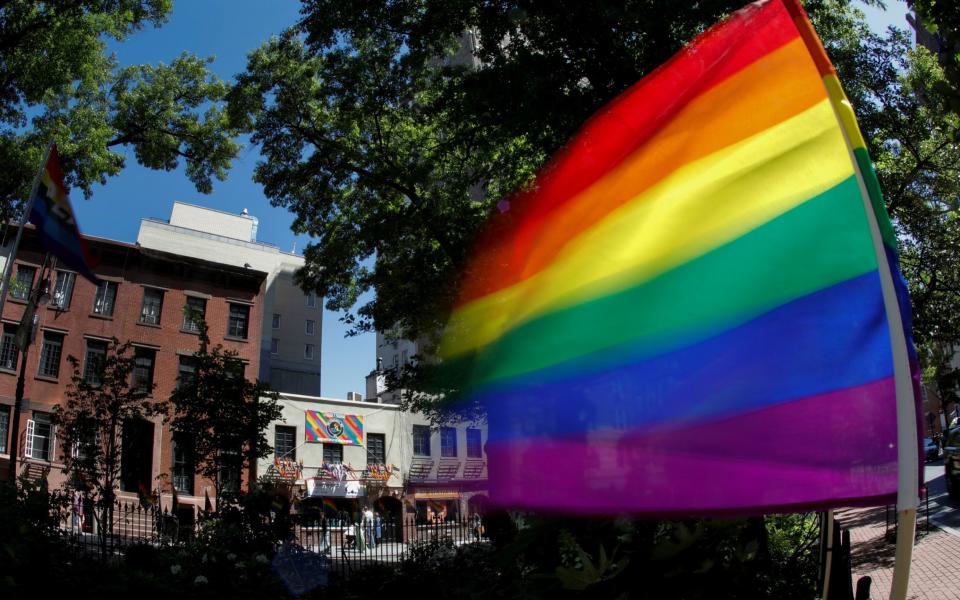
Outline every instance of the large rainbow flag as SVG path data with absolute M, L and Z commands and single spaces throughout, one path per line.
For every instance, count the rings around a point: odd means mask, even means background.
M 341 415 L 333 413 L 305 410 L 305 442 L 326 443 L 363 446 L 364 442 L 363 424 L 364 420 L 362 416 L 356 415 Z
M 464 275 L 460 297 L 439 349 L 447 382 L 487 408 L 488 418 L 491 500 L 506 505 L 544 509 L 672 515 L 746 514 L 892 501 L 898 488 L 897 395 L 914 415 L 918 396 L 911 387 L 910 366 L 916 365 L 909 333 L 909 300 L 897 264 L 896 241 L 863 140 L 833 68 L 803 10 L 795 0 L 773 0 L 751 4 L 708 31 L 597 114 L 542 173 L 532 191 L 501 203 Z
M 69 192 L 64 182 L 64 178 L 56 146 L 53 144 L 37 185 L 28 217 L 30 221 L 35 224 L 41 244 L 67 267 L 76 271 L 94 283 L 100 283 L 90 268 L 96 263 L 80 232 L 69 199 Z

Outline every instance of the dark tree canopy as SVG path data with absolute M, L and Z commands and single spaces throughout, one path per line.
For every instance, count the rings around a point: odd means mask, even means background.
M 919 21 L 918 25 L 924 30 L 919 33 L 922 38 L 930 37 L 936 47 L 939 61 L 944 69 L 946 77 L 938 84 L 938 91 L 944 95 L 950 106 L 950 110 L 956 115 L 960 115 L 960 4 L 951 0 L 909 0 L 909 4 L 915 11 Z
M 89 195 L 93 185 L 119 173 L 124 165 L 123 147 L 131 148 L 137 161 L 149 168 L 171 170 L 183 162 L 188 176 L 200 192 L 210 192 L 213 178 L 223 179 L 239 148 L 219 106 L 229 87 L 210 74 L 207 60 L 185 53 L 166 64 L 119 67 L 106 49 L 107 38 L 121 40 L 147 25 L 160 26 L 171 9 L 172 0 L 77 0 L 69 2 L 35 2 L 31 0 L 8 0 L 0 3 L 0 173 L 0 216 L 5 216 L 29 194 L 29 186 L 50 140 L 57 141 L 69 183 Z

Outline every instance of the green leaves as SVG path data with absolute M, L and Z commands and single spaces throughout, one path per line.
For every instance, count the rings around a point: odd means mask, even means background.
M 239 145 L 231 139 L 235 132 L 229 125 L 225 112 L 216 104 L 224 99 L 229 88 L 226 84 L 209 74 L 206 66 L 213 61 L 185 53 L 168 65 L 128 67 L 117 72 L 110 89 L 112 113 L 109 124 L 119 135 L 105 143 L 109 147 L 124 144 L 132 144 L 137 161 L 149 168 L 168 170 L 175 169 L 181 159 L 185 160 L 187 175 L 202 193 L 212 192 L 212 177 L 224 181 L 231 161 L 239 150 Z
M 601 544 L 595 566 L 592 556 L 577 545 L 580 568 L 572 568 L 560 566 L 556 568 L 555 574 L 565 589 L 580 591 L 584 590 L 591 586 L 614 578 L 628 566 L 629 562 L 627 558 L 616 559 L 616 549 L 609 559 L 604 548 Z
M 248 381 L 244 374 L 244 364 L 237 352 L 224 349 L 220 344 L 210 347 L 206 324 L 202 319 L 199 323 L 200 334 L 199 349 L 191 358 L 192 376 L 181 378 L 170 398 L 172 409 L 171 431 L 182 440 L 190 440 L 195 472 L 215 482 L 217 499 L 240 490 L 231 488 L 234 483 L 239 484 L 242 470 L 273 451 L 266 439 L 266 432 L 270 423 L 281 418 L 281 409 L 277 402 L 277 394 L 270 392 L 266 383 Z
M 223 180 L 239 149 L 221 105 L 229 86 L 208 73 L 209 61 L 185 53 L 167 64 L 134 66 L 119 70 L 113 58 L 106 54 L 105 35 L 119 40 L 148 24 L 161 25 L 172 5 L 170 0 L 84 0 L 68 3 L 38 3 L 25 0 L 10 0 L 0 10 L 0 130 L 0 216 L 9 215 L 24 198 L 49 140 L 57 141 L 69 184 L 89 195 L 93 186 L 120 172 L 125 163 L 120 147 L 130 147 L 136 160 L 148 168 L 170 170 L 184 162 L 187 176 L 201 192 L 210 193 L 213 179 Z

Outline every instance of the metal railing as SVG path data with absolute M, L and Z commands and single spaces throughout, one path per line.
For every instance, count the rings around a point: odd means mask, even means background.
M 406 560 L 432 552 L 455 552 L 461 545 L 488 542 L 482 519 L 467 516 L 429 522 L 417 518 L 382 517 L 373 519 L 330 517 L 308 514 L 289 514 L 289 535 L 287 539 L 274 541 L 277 551 L 284 545 L 295 547 L 297 551 L 315 554 L 334 573 L 344 577 L 371 565 L 397 565 Z M 133 545 L 172 546 L 187 543 L 207 525 L 209 515 L 188 509 L 179 515 L 135 502 L 117 502 L 105 514 L 99 506 L 96 513 L 88 503 L 83 510 L 71 509 L 61 530 L 67 543 L 78 553 L 106 561 L 120 561 Z M 274 517 L 265 517 L 264 523 L 274 522 Z

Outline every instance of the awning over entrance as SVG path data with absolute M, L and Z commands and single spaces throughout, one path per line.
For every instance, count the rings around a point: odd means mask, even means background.
M 417 500 L 455 500 L 460 497 L 460 493 L 455 490 L 423 490 L 414 492 L 414 495 Z
M 324 497 L 347 498 L 354 498 L 366 496 L 366 488 L 358 481 L 339 481 L 323 480 L 315 478 L 306 479 L 307 487 L 307 497 Z

